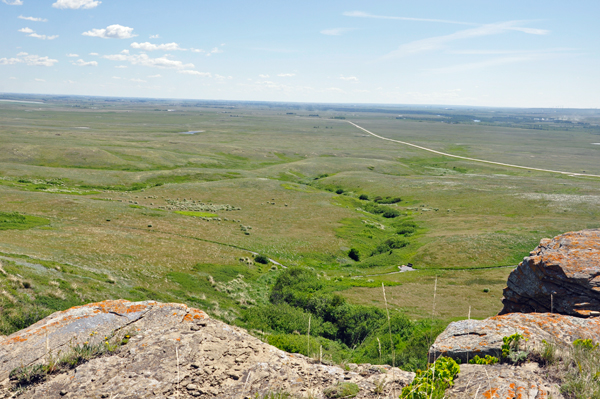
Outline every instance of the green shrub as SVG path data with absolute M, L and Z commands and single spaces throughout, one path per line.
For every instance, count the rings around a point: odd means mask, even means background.
M 502 354 L 502 358 L 510 360 L 513 363 L 518 363 L 525 360 L 529 353 L 527 350 L 521 350 L 520 343 L 522 340 L 527 341 L 521 334 L 515 333 L 514 335 L 508 336 L 503 337 Z
M 403 200 L 399 197 L 387 197 L 383 198 L 381 197 L 377 197 L 375 200 L 375 202 L 382 204 L 392 204 L 397 203 L 402 201 Z
M 20 367 L 12 370 L 9 375 L 9 379 L 14 382 L 17 387 L 22 387 L 37 383 L 45 380 L 46 376 L 46 372 L 43 364 L 34 364 L 36 365 L 26 366 Z
M 483 358 L 482 358 L 477 355 L 472 359 L 468 361 L 469 364 L 474 364 L 487 365 L 494 364 L 499 362 L 498 358 L 493 356 L 487 355 Z
M 424 371 L 418 370 L 412 383 L 408 386 L 403 388 L 400 399 L 441 399 L 445 396 L 445 392 L 447 388 L 452 386 L 456 377 L 460 371 L 460 367 L 453 359 L 446 357 L 441 357 L 431 365 Z
M 269 264 L 269 259 L 266 255 L 260 254 L 258 255 L 256 255 L 255 259 L 254 257 L 255 262 L 262 264 Z
M 360 390 L 359 386 L 357 384 L 348 382 L 337 382 L 339 383 L 331 387 L 325 389 L 323 392 L 326 398 L 332 399 L 337 398 L 351 398 L 356 397 Z
M 359 197 L 359 199 L 365 201 L 369 199 L 368 195 L 364 194 L 361 194 Z
M 344 190 L 340 188 L 341 189 L 337 189 L 336 192 L 335 190 L 336 194 L 343 194 L 344 192 Z
M 351 259 L 358 262 L 360 259 L 360 255 L 358 250 L 354 248 L 351 248 L 349 251 L 348 255 L 350 258 Z
M 415 233 L 417 229 L 417 225 L 415 222 L 411 221 L 404 221 L 397 225 L 397 227 L 396 234 L 400 235 L 409 236 Z
M 383 212 L 382 216 L 386 218 L 395 218 L 401 215 L 400 211 L 399 211 L 395 209 L 388 209 Z
M 335 363 L 339 363 L 348 358 L 351 352 L 348 347 L 336 341 L 330 340 L 325 338 L 312 335 L 312 324 L 311 331 L 310 340 L 307 339 L 307 334 L 275 334 L 267 336 L 267 342 L 271 345 L 290 353 L 299 353 L 303 355 L 318 358 L 321 352 L 324 360 Z M 307 352 L 309 341 L 310 341 L 310 353 Z
M 409 241 L 401 237 L 391 237 L 378 245 L 372 254 L 373 255 L 384 253 L 394 249 L 399 249 L 405 247 L 411 243 Z

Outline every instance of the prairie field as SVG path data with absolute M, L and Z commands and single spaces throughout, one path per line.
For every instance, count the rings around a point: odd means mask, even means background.
M 285 266 L 311 267 L 330 289 L 354 304 L 384 307 L 381 285 L 386 287 L 389 307 L 414 319 L 435 317 L 445 322 L 466 317 L 486 318 L 500 311 L 503 286 L 510 271 L 544 238 L 573 230 L 600 227 L 600 178 L 584 175 L 600 173 L 600 134 L 597 110 L 522 110 L 389 108 L 299 104 L 235 103 L 61 97 L 45 97 L 42 104 L 0 102 L 0 287 L 3 315 L 0 330 L 7 334 L 52 311 L 83 303 L 111 298 L 183 302 L 233 322 L 243 309 L 267 303 L 269 290 Z M 493 165 L 448 157 L 373 137 L 346 122 L 353 122 L 381 136 L 456 155 L 535 168 L 580 173 L 574 176 Z M 416 270 L 398 274 L 398 267 L 412 262 Z M 257 253 L 276 261 L 264 264 L 252 260 Z M 360 255 L 357 261 L 348 256 L 351 247 Z M 554 121 L 534 122 L 543 117 Z

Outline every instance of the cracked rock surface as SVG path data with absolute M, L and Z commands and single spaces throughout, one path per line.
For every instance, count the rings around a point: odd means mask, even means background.
M 286 391 L 302 397 L 323 398 L 323 390 L 339 381 L 354 382 L 361 388 L 357 398 L 376 398 L 391 394 L 397 397 L 402 387 L 412 382 L 415 374 L 387 366 L 351 365 L 348 371 L 336 366 L 324 365 L 302 355 L 286 353 L 251 336 L 244 330 L 209 318 L 204 312 L 179 304 L 151 302 L 131 302 L 120 300 L 90 304 L 55 313 L 27 328 L 0 340 L 0 398 L 17 397 L 17 392 L 9 374 L 14 368 L 45 362 L 49 352 L 55 355 L 75 344 L 87 341 L 100 342 L 107 336 L 129 334 L 132 338 L 114 354 L 93 359 L 70 370 L 50 375 L 43 381 L 32 385 L 18 393 L 20 398 L 236 398 L 254 397 L 256 393 Z M 384 392 L 376 393 L 379 387 Z
M 530 253 L 509 276 L 507 286 L 504 290 L 503 308 L 500 314 L 519 312 L 528 313 L 535 312 L 540 313 L 549 312 L 586 318 L 600 316 L 600 229 L 590 229 L 574 232 L 569 232 L 550 239 L 543 239 L 537 248 Z

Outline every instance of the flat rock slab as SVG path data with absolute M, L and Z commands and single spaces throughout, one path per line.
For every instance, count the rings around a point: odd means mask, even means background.
M 439 335 L 429 350 L 430 360 L 439 356 L 446 356 L 458 359 L 465 363 L 476 355 L 481 356 L 490 355 L 500 358 L 502 351 L 503 337 L 519 333 L 529 340 L 525 344 L 531 349 L 541 347 L 543 340 L 559 344 L 571 343 L 576 339 L 591 339 L 595 342 L 600 342 L 600 318 L 583 318 L 545 313 L 540 314 L 532 313 L 513 313 L 505 315 L 492 317 L 484 320 L 464 320 L 450 323 L 443 333 Z
M 473 365 L 467 364 L 461 365 L 461 371 L 458 376 L 453 387 L 446 391 L 446 399 L 522 399 L 563 399 L 559 385 L 545 380 L 545 372 L 539 369 L 537 363 L 529 363 L 522 366 L 512 366 L 504 364 L 488 365 Z
M 507 286 L 504 290 L 503 307 L 500 314 L 519 312 L 536 312 L 540 313 L 549 312 L 582 317 L 591 317 L 600 316 L 600 229 L 593 229 L 574 232 L 569 232 L 550 239 L 543 239 L 538 247 L 529 254 L 509 276 Z
M 374 392 L 379 384 L 385 383 L 385 393 L 398 392 L 414 378 L 414 374 L 387 366 L 354 365 L 348 370 L 322 364 L 301 355 L 286 353 L 251 336 L 246 331 L 209 318 L 204 312 L 179 304 L 166 304 L 155 302 L 131 302 L 120 300 L 90 304 L 55 313 L 26 329 L 13 334 L 0 342 L 0 398 L 16 397 L 14 383 L 7 378 L 11 370 L 22 365 L 44 363 L 49 352 L 68 351 L 70 346 L 87 341 L 91 343 L 102 342 L 106 336 L 130 334 L 132 338 L 114 354 L 94 359 L 71 370 L 49 376 L 45 381 L 29 387 L 18 396 L 25 399 L 56 398 L 240 398 L 266 392 L 286 391 L 316 398 L 323 398 L 322 390 L 340 381 L 354 382 L 362 389 L 356 398 L 374 398 L 382 396 Z

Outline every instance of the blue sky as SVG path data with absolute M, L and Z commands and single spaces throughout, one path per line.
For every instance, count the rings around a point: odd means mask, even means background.
M 598 20 L 600 1 L 428 1 L 220 1 L 186 0 L 165 1 L 143 0 L 0 0 L 0 92 L 95 95 L 110 96 L 274 101 L 430 104 L 531 107 L 600 107 L 600 30 Z

